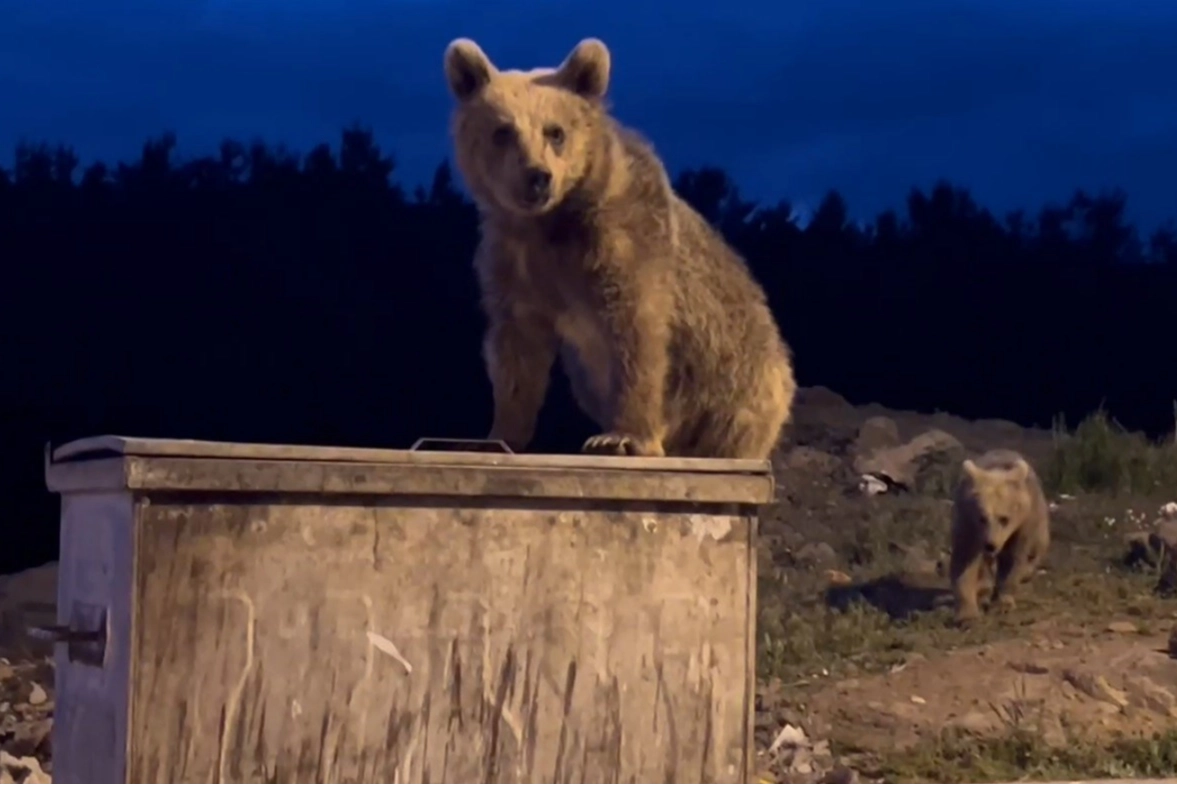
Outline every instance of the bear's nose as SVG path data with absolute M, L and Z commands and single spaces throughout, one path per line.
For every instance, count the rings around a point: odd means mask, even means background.
M 539 167 L 530 167 L 526 173 L 525 180 L 528 197 L 534 201 L 542 201 L 549 195 L 552 176 L 550 171 L 545 168 Z
M 996 553 L 998 549 L 994 542 L 988 541 L 990 542 L 986 542 L 984 547 L 987 554 L 992 555 Z

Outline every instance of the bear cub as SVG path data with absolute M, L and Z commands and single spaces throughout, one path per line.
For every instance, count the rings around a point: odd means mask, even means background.
M 495 400 L 490 435 L 521 451 L 531 441 L 555 360 L 559 358 L 578 406 L 602 429 L 582 449 L 601 454 L 768 458 L 789 416 L 796 388 L 791 359 L 759 284 L 723 238 L 673 191 L 664 166 L 649 143 L 611 117 L 605 100 L 612 66 L 609 50 L 597 39 L 582 40 L 559 67 L 527 71 L 499 70 L 473 40 L 457 39 L 446 48 L 443 68 L 456 104 L 450 121 L 456 167 L 479 208 L 481 236 L 474 263 L 488 324 L 482 349 Z
M 955 493 L 951 538 L 950 576 L 956 601 L 956 621 L 966 623 L 980 616 L 979 595 L 990 586 L 993 590 L 993 600 L 1002 608 L 1012 608 L 1015 604 L 1013 593 L 1017 586 L 1031 577 L 1042 562 L 1050 545 L 1050 511 L 1038 475 L 1021 454 L 1011 450 L 990 450 L 975 460 L 965 459 L 962 464 L 962 474 Z

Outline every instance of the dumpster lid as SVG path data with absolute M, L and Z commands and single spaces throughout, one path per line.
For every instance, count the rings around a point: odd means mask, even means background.
M 411 464 L 560 469 L 619 469 L 640 471 L 754 474 L 771 474 L 771 464 L 767 460 L 702 458 L 605 456 L 570 454 L 517 454 L 509 452 L 502 443 L 475 440 L 421 439 L 410 449 L 394 449 L 260 443 L 243 443 L 182 439 L 171 439 L 102 435 L 74 440 L 52 450 L 52 462 L 69 462 L 118 456 L 260 460 L 277 460 L 380 464 Z M 440 445 L 450 449 L 427 449 L 427 445 Z

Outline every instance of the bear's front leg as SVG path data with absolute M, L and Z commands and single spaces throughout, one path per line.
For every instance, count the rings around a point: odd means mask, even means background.
M 494 404 L 493 422 L 488 439 L 505 441 L 513 451 L 523 451 L 533 439 L 538 415 L 545 398 L 557 348 L 556 335 L 548 320 L 536 313 L 499 312 L 490 314 L 490 325 L 483 344 L 483 355 L 492 387 Z
M 997 557 L 997 572 L 993 598 L 1000 609 L 1011 610 L 1017 606 L 1014 594 L 1016 587 L 1031 576 L 1036 566 L 1037 556 L 1033 549 L 1027 545 L 1027 539 L 1020 536 L 1020 531 L 1006 545 Z
M 950 564 L 950 577 L 954 594 L 956 607 L 955 620 L 958 624 L 966 624 L 980 617 L 979 596 L 982 573 L 984 566 L 984 558 L 979 548 L 969 549 L 954 547 Z
M 666 432 L 664 416 L 664 395 L 668 364 L 670 308 L 666 292 L 639 286 L 632 279 L 628 284 L 605 287 L 612 295 L 602 314 L 612 344 L 613 356 L 609 412 L 613 413 L 609 431 L 589 438 L 582 449 L 585 453 L 658 457 L 665 455 L 663 442 Z

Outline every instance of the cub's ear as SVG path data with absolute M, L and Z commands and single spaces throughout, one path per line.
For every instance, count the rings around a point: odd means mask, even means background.
M 576 46 L 557 70 L 555 76 L 557 82 L 567 89 L 587 99 L 602 99 L 607 91 L 610 77 L 611 57 L 608 49 L 603 42 L 595 38 L 586 38 Z
M 460 38 L 451 42 L 446 48 L 444 60 L 445 73 L 451 93 L 460 101 L 466 100 L 483 88 L 497 71 L 481 48 L 472 39 Z
M 971 478 L 975 479 L 981 472 L 978 466 L 970 459 L 966 458 L 962 463 L 962 468 L 965 475 Z
M 1012 468 L 1011 475 L 1014 480 L 1018 482 L 1023 482 L 1028 478 L 1030 471 L 1030 466 L 1025 460 L 1020 458 L 1016 462 Z

